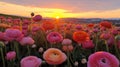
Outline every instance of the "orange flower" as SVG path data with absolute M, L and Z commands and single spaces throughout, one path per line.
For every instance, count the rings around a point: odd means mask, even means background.
M 63 63 L 67 58 L 67 56 L 62 52 L 61 51 L 61 50 L 54 48 L 50 48 L 48 49 L 44 52 L 43 57 L 46 61 L 47 63 L 53 65 L 57 65 Z
M 45 22 L 42 24 L 42 26 L 45 30 L 49 30 L 54 29 L 54 24 L 51 22 L 47 22 L 49 21 Z
M 101 27 L 110 28 L 112 27 L 112 24 L 110 22 L 106 21 L 102 21 L 100 24 Z
M 89 36 L 89 34 L 83 31 L 76 31 L 78 32 L 74 32 L 73 35 L 73 40 L 74 40 L 79 43 L 85 42 L 86 41 L 90 39 Z
M 94 27 L 94 24 L 91 23 L 86 26 L 91 28 Z
M 10 28 L 11 26 L 7 24 L 1 23 L 0 26 L 0 28 Z

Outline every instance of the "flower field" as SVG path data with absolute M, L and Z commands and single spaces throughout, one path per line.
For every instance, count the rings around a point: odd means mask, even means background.
M 58 18 L 51 22 L 52 21 L 45 20 L 43 21 L 41 15 L 35 15 L 35 17 L 33 12 L 31 15 L 31 19 L 23 19 L 8 17 L 0 16 L 0 67 L 120 67 L 120 27 L 113 25 L 112 22 L 106 21 L 100 21 L 102 22 L 96 24 L 94 23 L 86 23 L 82 24 L 78 23 L 70 22 L 69 23 L 64 21 L 64 22 L 59 21 L 59 18 Z

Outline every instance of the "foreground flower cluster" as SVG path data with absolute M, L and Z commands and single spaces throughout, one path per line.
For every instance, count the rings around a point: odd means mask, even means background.
M 101 21 L 100 23 L 96 24 L 91 23 L 87 24 L 73 23 L 69 23 L 58 20 L 60 19 L 50 20 L 42 20 L 42 15 L 36 15 L 35 17 L 33 12 L 31 15 L 31 19 L 14 19 L 10 17 L 6 18 L 2 16 L 0 16 L 0 66 L 3 67 L 120 67 L 120 27 L 115 27 L 117 26 L 112 25 L 112 23 L 107 21 Z

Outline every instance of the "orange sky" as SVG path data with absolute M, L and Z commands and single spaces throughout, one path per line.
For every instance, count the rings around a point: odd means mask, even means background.
M 12 4 L 13 3 L 0 2 L 0 13 L 9 14 L 16 15 L 25 16 L 29 17 L 31 12 L 34 12 L 36 14 L 40 14 L 44 17 L 49 17 L 56 18 L 54 17 L 59 16 L 61 18 L 71 17 L 80 18 L 120 18 L 120 9 L 111 10 L 99 11 L 98 10 L 83 12 L 85 11 L 79 12 L 72 12 L 68 9 L 64 9 L 60 8 L 62 9 L 56 8 L 45 8 L 35 7 L 27 6 Z M 81 8 L 83 8 L 82 6 Z

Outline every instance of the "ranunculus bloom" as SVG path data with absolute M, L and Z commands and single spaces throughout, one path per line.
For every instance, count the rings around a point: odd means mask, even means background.
M 89 56 L 88 60 L 87 67 L 119 67 L 120 62 L 119 61 L 115 56 L 107 52 L 99 51 L 101 52 L 97 52 Z
M 37 16 L 33 17 L 33 21 L 38 22 L 42 20 L 42 16 L 40 15 L 35 15 Z
M 101 27 L 110 28 L 112 28 L 112 26 L 111 22 L 106 21 L 102 21 L 100 24 Z
M 6 29 L 5 33 L 6 37 L 7 37 L 11 40 L 15 40 L 20 41 L 22 39 L 23 35 L 21 31 L 17 29 Z
M 62 35 L 60 33 L 56 32 L 52 32 L 47 35 L 47 40 L 51 43 L 57 43 L 62 41 L 63 39 Z
M 14 26 L 15 25 L 19 24 L 21 20 L 18 18 L 19 19 L 14 19 L 13 22 Z
M 101 40 L 102 39 L 108 40 L 111 36 L 111 34 L 109 33 L 102 33 L 100 36 Z
M 72 51 L 73 50 L 73 46 L 71 45 L 65 45 L 62 47 L 63 51 L 67 51 L 65 52 L 69 51 Z
M 92 28 L 94 27 L 94 24 L 91 23 L 87 25 L 87 27 Z
M 41 30 L 44 31 L 44 29 L 37 24 L 33 24 L 32 27 L 32 32 L 36 32 Z
M 57 65 L 63 63 L 67 58 L 67 56 L 60 50 L 56 48 L 50 48 L 48 49 L 44 52 L 43 57 L 47 63 L 53 65 Z
M 12 26 L 7 24 L 2 23 L 0 23 L 0 28 L 10 28 Z
M 39 67 L 41 65 L 42 61 L 41 59 L 35 56 L 29 56 L 22 58 L 21 62 L 20 60 L 21 67 Z
M 114 29 L 110 32 L 114 35 L 117 35 L 118 34 L 118 30 L 116 29 Z
M 62 44 L 63 45 L 70 45 L 72 42 L 72 40 L 68 39 L 63 39 Z
M 107 44 L 110 46 L 111 46 L 115 43 L 115 39 L 114 36 L 112 36 L 107 40 Z
M 92 40 L 87 40 L 89 41 L 86 41 L 82 43 L 82 47 L 86 49 L 94 48 L 94 44 Z
M 76 27 L 74 27 L 78 30 L 82 30 L 82 26 L 80 25 L 76 25 Z
M 49 21 L 42 23 L 42 27 L 46 30 L 50 30 L 54 29 L 55 26 L 54 25 L 52 22 L 47 22 Z
M 92 32 L 97 33 L 99 31 L 98 28 L 96 28 L 92 30 L 94 31 Z
M 27 24 L 27 25 L 31 23 L 32 22 L 26 19 L 24 19 L 23 22 L 23 24 Z
M 27 30 L 29 25 L 28 24 L 24 24 L 23 26 L 22 24 L 22 29 Z
M 24 46 L 25 45 L 33 45 L 34 44 L 34 40 L 30 37 L 26 37 L 22 38 L 22 40 L 20 42 L 20 44 Z
M 16 55 L 16 52 L 14 51 L 10 51 L 6 54 L 6 58 L 7 60 L 11 60 L 15 59 Z
M 76 42 L 81 43 L 86 41 L 90 39 L 89 36 L 89 34 L 83 31 L 78 31 L 73 33 L 73 38 Z

